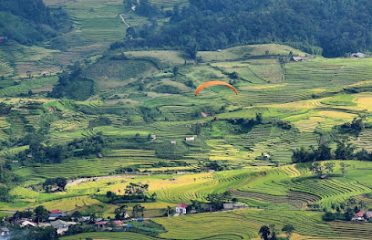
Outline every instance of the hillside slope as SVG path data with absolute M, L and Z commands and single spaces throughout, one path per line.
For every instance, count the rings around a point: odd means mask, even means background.
M 145 27 L 136 30 L 138 39 L 130 39 L 126 42 L 128 47 L 134 46 L 171 47 L 183 48 L 196 47 L 201 50 L 214 50 L 237 44 L 281 42 L 292 44 L 312 53 L 321 53 L 320 46 L 325 56 L 340 56 L 352 52 L 372 50 L 372 40 L 369 33 L 372 28 L 372 2 L 367 0 L 338 1 L 328 0 L 312 0 L 304 2 L 299 0 L 294 1 L 290 0 L 279 1 L 271 0 L 256 1 L 252 0 L 229 0 L 225 1 L 207 0 L 191 0 L 189 5 L 181 9 L 175 7 L 171 14 L 169 23 L 162 25 L 156 29 L 156 25 L 152 27 Z
M 63 10 L 52 10 L 45 6 L 42 0 L 0 0 L 0 35 L 7 38 L 9 40 L 13 40 L 19 43 L 28 45 L 56 36 L 58 32 L 64 28 L 69 28 L 63 24 L 66 24 L 67 17 Z

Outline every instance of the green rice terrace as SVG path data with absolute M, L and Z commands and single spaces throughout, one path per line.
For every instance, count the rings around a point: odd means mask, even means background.
M 372 239 L 372 216 L 368 216 L 372 207 L 372 57 L 354 58 L 350 57 L 328 58 L 310 54 L 283 44 L 240 45 L 215 51 L 197 51 L 197 60 L 186 57 L 184 51 L 172 49 L 139 49 L 111 48 L 110 44 L 125 37 L 127 25 L 138 26 L 150 23 L 149 19 L 124 8 L 122 0 L 44 0 L 48 6 L 54 8 L 63 7 L 72 19 L 74 29 L 62 35 L 66 49 L 52 49 L 48 41 L 30 47 L 16 43 L 0 47 L 0 217 L 13 217 L 20 212 L 25 214 L 41 205 L 50 212 L 57 209 L 69 216 L 75 214 L 78 225 L 60 235 L 61 240 L 89 239 L 157 239 L 218 240 L 259 239 L 260 226 L 275 226 L 278 237 L 286 240 L 285 224 L 295 227 L 290 239 Z M 198 96 L 193 95 L 196 87 L 211 80 L 228 82 L 240 91 L 237 96 L 227 88 L 218 86 L 206 89 Z M 188 1 L 150 0 L 160 9 L 171 10 L 177 1 L 184 7 Z M 124 222 L 124 227 L 100 226 L 113 223 L 113 219 Z M 92 222 L 77 221 L 82 216 L 89 216 Z M 177 212 L 181 203 L 187 214 Z M 164 24 L 169 18 L 160 18 L 158 24 Z M 11 221 L 1 222 L 10 226 Z

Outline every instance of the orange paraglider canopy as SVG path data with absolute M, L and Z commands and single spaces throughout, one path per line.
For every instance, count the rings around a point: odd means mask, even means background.
M 195 96 L 198 96 L 202 90 L 203 91 L 206 88 L 213 86 L 225 86 L 229 88 L 235 92 L 235 94 L 238 94 L 238 90 L 230 84 L 222 81 L 209 81 L 199 86 L 195 91 Z

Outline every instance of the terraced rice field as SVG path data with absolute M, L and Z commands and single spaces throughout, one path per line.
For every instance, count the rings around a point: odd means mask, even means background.
M 300 229 L 299 234 L 306 236 L 314 236 L 326 238 L 332 236 L 333 233 L 330 227 L 321 223 L 320 219 L 318 214 L 309 212 L 305 213 L 297 214 L 297 211 L 287 211 L 275 212 L 259 210 L 239 210 L 239 211 L 219 213 L 200 214 L 186 217 L 181 217 L 174 219 L 169 219 L 165 218 L 155 220 L 167 228 L 165 229 L 171 229 L 170 231 L 161 235 L 161 237 L 183 239 L 201 239 L 212 238 L 219 235 L 223 236 L 227 239 L 240 239 L 251 239 L 257 237 L 257 229 L 263 224 L 274 224 L 279 227 L 285 223 L 291 223 L 295 225 L 296 229 Z M 223 228 L 219 227 L 222 223 Z
M 370 162 L 350 161 L 346 176 L 341 177 L 338 161 L 334 175 L 324 180 L 313 177 L 307 166 L 291 164 L 292 149 L 303 147 L 316 146 L 320 140 L 320 132 L 330 138 L 335 126 L 351 121 L 356 117 L 366 115 L 366 122 L 370 121 L 372 96 L 368 89 L 372 75 L 372 59 L 327 59 L 316 57 L 303 62 L 281 65 L 272 55 L 288 55 L 289 50 L 300 56 L 304 53 L 285 46 L 271 45 L 242 46 L 213 52 L 199 52 L 203 62 L 195 64 L 185 61 L 179 51 L 131 51 L 123 53 L 131 60 L 99 62 L 99 53 L 111 42 L 122 39 L 125 29 L 118 16 L 122 13 L 122 1 L 83 0 L 72 1 L 66 0 L 62 4 L 66 6 L 74 21 L 74 32 L 70 33 L 69 43 L 81 54 L 90 53 L 92 64 L 85 73 L 96 81 L 99 93 L 86 101 L 56 100 L 35 96 L 21 98 L 15 97 L 31 90 L 40 92 L 42 88 L 56 83 L 57 77 L 34 78 L 13 86 L 9 80 L 1 81 L 0 97 L 13 106 L 11 114 L 0 116 L 0 139 L 5 145 L 16 135 L 21 140 L 32 126 L 37 131 L 42 120 L 48 120 L 50 127 L 44 144 L 65 144 L 74 139 L 92 136 L 100 132 L 110 141 L 110 149 L 103 150 L 103 157 L 71 158 L 60 164 L 44 164 L 28 163 L 24 166 L 14 162 L 14 172 L 24 179 L 23 183 L 11 189 L 10 194 L 18 201 L 0 204 L 0 210 L 22 209 L 42 204 L 49 209 L 60 208 L 67 211 L 101 208 L 100 213 L 111 217 L 116 206 L 100 202 L 92 196 L 110 191 L 121 194 L 129 182 L 149 183 L 149 192 L 157 194 L 157 203 L 145 203 L 149 216 L 157 216 L 166 207 L 193 200 L 205 202 L 209 193 L 222 193 L 229 190 L 241 201 L 247 204 L 250 208 L 228 212 L 206 213 L 174 218 L 155 218 L 168 230 L 156 238 L 132 233 L 92 233 L 66 237 L 62 239 L 77 239 L 89 237 L 101 239 L 256 239 L 259 227 L 264 224 L 275 224 L 279 228 L 286 223 L 294 224 L 299 239 L 352 239 L 356 236 L 368 239 L 371 233 L 370 225 L 341 222 L 326 223 L 321 220 L 322 212 L 309 211 L 309 205 L 316 204 L 329 209 L 332 204 L 339 204 L 351 197 L 364 196 L 372 192 Z M 189 166 L 158 168 L 151 165 L 166 160 L 155 157 L 157 143 L 169 143 L 172 139 L 189 150 L 186 155 L 175 160 L 189 162 Z M 207 89 L 200 97 L 193 96 L 193 86 L 212 79 L 229 81 L 228 74 L 236 71 L 239 76 L 236 85 L 240 93 L 237 97 L 224 88 Z M 32 190 L 33 186 L 55 176 L 70 178 L 66 192 L 48 193 Z M 205 161 L 222 161 L 235 171 L 188 173 L 183 171 L 200 170 Z M 47 51 L 42 48 L 34 48 L 22 66 L 24 71 L 29 61 L 43 61 L 61 53 Z M 228 121 L 237 118 L 254 119 L 257 113 L 263 113 L 263 123 L 243 130 Z M 371 129 L 367 128 L 351 140 L 357 147 L 371 150 Z M 148 175 L 114 175 L 117 168 L 134 166 L 152 173 Z M 1 157 L 13 155 L 29 147 L 15 145 L 0 151 Z M 141 138 L 156 134 L 156 142 L 136 143 L 133 139 L 138 133 Z M 135 25 L 146 20 L 128 12 L 128 23 Z M 200 127 L 196 141 L 184 145 L 185 137 L 195 135 L 195 125 Z M 171 9 L 175 0 L 158 0 L 156 5 Z M 90 125 L 99 117 L 109 118 L 109 123 L 95 126 Z M 264 153 L 270 154 L 272 161 L 257 160 Z M 0 74 L 10 71 L 5 63 L 0 63 Z M 161 87 L 175 88 L 176 93 L 164 93 Z M 362 93 L 348 93 L 344 88 L 358 88 Z M 280 127 L 279 121 L 289 122 L 291 129 Z M 33 109 L 26 104 L 38 101 L 41 105 Z M 172 72 L 174 66 L 179 66 L 179 74 L 175 77 Z M 143 112 L 155 110 L 146 120 Z M 139 91 L 138 82 L 144 90 Z
M 154 240 L 159 239 L 153 237 L 145 236 L 141 234 L 133 233 L 126 233 L 120 232 L 116 233 L 104 232 L 96 232 L 92 233 L 85 233 L 72 236 L 63 237 L 60 239 L 65 240 L 77 240 L 89 238 L 95 239 L 106 240 Z
M 4 76 L 5 77 L 13 74 L 14 72 L 13 73 L 13 68 L 6 62 L 0 62 L 0 76 Z
M 372 230 L 370 224 L 366 223 L 358 223 L 338 222 L 333 222 L 335 223 L 330 223 L 331 229 L 335 232 L 335 236 L 337 236 L 341 239 L 370 239 L 370 238 L 372 234 Z
M 52 164 L 35 165 L 29 169 L 25 169 L 17 170 L 19 174 L 25 177 L 27 176 L 40 177 L 51 177 L 57 174 L 72 178 L 88 176 L 98 176 L 107 175 L 112 173 L 118 168 L 122 167 L 126 167 L 137 164 L 149 164 L 157 162 L 161 160 L 151 156 L 146 156 L 142 153 L 136 156 L 135 156 L 129 151 L 121 151 L 120 155 L 114 156 L 106 156 L 102 158 L 96 158 L 81 160 L 83 159 L 72 159 L 65 162 L 56 166 Z M 121 154 L 124 152 L 126 156 Z
M 332 179 L 324 181 L 314 180 L 311 179 L 307 180 L 308 179 L 298 182 L 293 182 L 291 186 L 293 190 L 308 192 L 318 196 L 321 198 L 320 203 L 321 204 L 326 207 L 330 207 L 332 203 L 342 202 L 353 196 L 361 194 L 370 192 L 372 189 L 359 183 L 354 181 L 343 179 Z
M 290 191 L 287 196 L 278 195 L 274 195 L 262 193 L 235 191 L 233 195 L 238 197 L 243 200 L 248 202 L 251 204 L 256 203 L 258 207 L 263 207 L 268 208 L 271 204 L 275 204 L 277 208 L 280 204 L 285 208 L 291 207 L 299 209 L 304 209 L 308 207 L 308 206 L 317 202 L 321 199 L 317 196 L 302 192 Z

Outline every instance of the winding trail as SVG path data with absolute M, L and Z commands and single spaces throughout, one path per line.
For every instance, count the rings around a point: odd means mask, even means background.
M 124 14 L 121 14 L 119 15 L 123 23 L 129 28 L 130 26 L 126 21 L 124 17 Z

